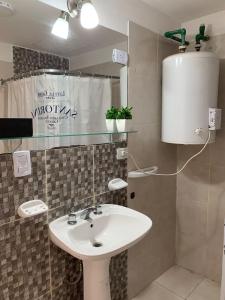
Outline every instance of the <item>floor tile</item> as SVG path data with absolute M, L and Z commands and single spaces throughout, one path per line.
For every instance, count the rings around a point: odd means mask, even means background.
M 209 280 L 205 279 L 193 292 L 187 299 L 188 300 L 219 300 L 220 298 L 220 290 L 219 285 Z
M 174 266 L 158 278 L 156 281 L 158 283 L 162 286 L 166 288 L 176 295 L 181 297 L 184 298 L 188 297 L 197 286 L 203 281 L 203 277 L 200 276 L 187 270 L 177 266 Z
M 154 283 L 151 285 L 136 297 L 132 299 L 135 300 L 184 300 L 169 291 L 165 288 L 161 287 L 159 284 L 155 283 Z

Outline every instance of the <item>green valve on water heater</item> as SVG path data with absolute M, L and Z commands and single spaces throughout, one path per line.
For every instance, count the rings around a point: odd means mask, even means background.
M 187 42 L 186 39 L 186 30 L 185 28 L 181 28 L 173 31 L 169 31 L 164 34 L 166 38 L 168 38 L 176 41 L 180 43 L 180 44 L 179 48 L 180 52 L 185 52 L 186 48 L 189 44 L 188 40 Z
M 201 47 L 201 41 L 204 41 L 205 42 L 209 40 L 211 38 L 207 35 L 205 35 L 205 26 L 206 25 L 202 24 L 199 29 L 199 33 L 195 36 L 196 45 L 195 46 L 196 51 L 200 51 Z

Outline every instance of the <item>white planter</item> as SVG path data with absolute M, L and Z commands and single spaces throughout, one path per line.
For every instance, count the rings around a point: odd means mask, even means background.
M 116 121 L 117 131 L 120 132 L 124 132 L 126 130 L 126 126 L 127 120 L 125 119 L 119 119 L 117 120 Z
M 116 130 L 116 120 L 114 119 L 106 119 L 106 127 L 109 132 L 115 132 Z

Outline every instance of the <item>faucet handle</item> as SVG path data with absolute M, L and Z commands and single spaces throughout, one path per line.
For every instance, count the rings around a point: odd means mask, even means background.
M 75 210 L 76 209 L 72 208 L 69 213 L 68 215 L 68 219 L 67 223 L 70 225 L 75 225 L 77 223 Z
M 101 215 L 102 213 L 101 209 L 101 205 L 95 205 L 94 210 L 94 214 L 97 215 Z

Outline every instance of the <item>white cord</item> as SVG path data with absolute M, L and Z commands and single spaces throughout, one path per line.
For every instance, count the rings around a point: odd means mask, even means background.
M 163 174 L 158 173 L 154 173 L 150 174 L 146 172 L 143 172 L 141 168 L 138 165 L 135 159 L 132 154 L 129 153 L 129 155 L 131 158 L 135 166 L 139 172 L 147 175 L 158 176 L 175 176 L 181 173 L 191 161 L 202 153 L 205 149 L 209 143 L 211 138 L 211 132 L 209 129 L 208 136 L 208 137 L 204 145 L 200 151 L 187 160 L 187 161 L 183 166 L 183 167 L 176 172 L 174 173 Z

